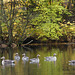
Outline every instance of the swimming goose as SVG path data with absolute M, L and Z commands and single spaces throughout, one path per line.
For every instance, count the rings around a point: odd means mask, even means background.
M 15 60 L 5 60 L 5 59 L 4 55 L 3 57 L 0 58 L 4 60 L 2 60 L 2 64 L 3 66 L 6 65 L 15 65 L 14 62 L 15 64 Z
M 16 53 L 15 56 L 15 60 L 18 60 L 16 61 L 20 60 L 20 57 L 18 53 Z
M 29 63 L 39 63 L 40 59 L 39 61 L 39 57 L 40 55 L 38 53 L 37 58 L 33 58 L 29 60 L 32 62 Z
M 25 53 L 21 54 L 23 55 L 22 60 L 24 61 L 28 61 L 29 60 L 29 56 L 28 58 Z
M 69 65 L 71 65 L 75 66 L 75 60 L 70 60 L 72 61 L 68 61 L 70 62 Z
M 53 56 L 44 57 L 45 59 L 45 61 L 56 61 L 57 60 L 56 55 L 56 53 L 54 53 Z
M 70 60 L 72 61 L 68 61 L 71 63 L 75 63 L 75 60 Z

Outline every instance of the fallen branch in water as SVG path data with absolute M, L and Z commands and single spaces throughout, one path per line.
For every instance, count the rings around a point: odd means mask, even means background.
M 32 40 L 30 41 L 29 42 L 24 45 L 27 45 L 29 44 L 34 41 Z

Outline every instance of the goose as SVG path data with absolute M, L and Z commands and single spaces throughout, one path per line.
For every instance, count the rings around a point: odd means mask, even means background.
M 73 63 L 75 64 L 75 60 L 72 60 L 68 62 Z
M 69 65 L 71 65 L 75 66 L 75 60 L 71 60 L 70 62 L 69 60 Z
M 28 58 L 25 53 L 21 54 L 23 55 L 22 60 L 24 61 L 28 61 L 29 60 L 29 56 Z
M 56 53 L 54 53 L 53 56 L 44 57 L 45 59 L 45 61 L 56 61 L 57 60 L 56 55 Z
M 39 57 L 40 55 L 38 53 L 37 58 L 33 58 L 29 60 L 32 62 L 29 63 L 39 63 L 40 59 L 39 61 Z
M 2 64 L 3 66 L 6 65 L 15 65 L 14 62 L 15 64 L 15 60 L 5 60 L 5 59 L 4 55 L 3 57 L 0 58 L 4 60 L 2 60 Z
M 15 60 L 19 61 L 20 59 L 20 57 L 18 53 L 16 53 L 15 56 Z

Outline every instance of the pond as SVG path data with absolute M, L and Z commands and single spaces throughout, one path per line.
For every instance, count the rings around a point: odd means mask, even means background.
M 23 47 L 25 48 L 21 47 L 16 48 L 12 49 L 13 48 L 0 49 L 0 58 L 3 57 L 1 56 L 5 56 L 6 59 L 13 59 L 14 61 L 15 53 L 19 53 L 20 59 L 19 61 L 15 62 L 15 65 L 11 66 L 13 65 L 6 65 L 4 66 L 1 64 L 2 60 L 0 59 L 0 71 L 0 75 L 75 75 L 75 65 L 70 64 L 69 61 L 71 60 L 75 60 L 75 49 L 74 45 L 70 45 L 69 44 L 65 45 L 49 45 L 35 46 Z M 28 55 L 29 59 L 34 58 L 38 55 L 36 54 L 40 54 L 40 58 L 39 56 L 40 62 L 38 63 L 30 63 L 30 60 L 25 62 L 22 61 L 22 54 L 25 53 L 27 57 Z M 43 57 L 52 56 L 53 56 L 54 53 L 56 53 L 57 60 L 55 61 L 46 61 L 44 60 L 45 58 Z

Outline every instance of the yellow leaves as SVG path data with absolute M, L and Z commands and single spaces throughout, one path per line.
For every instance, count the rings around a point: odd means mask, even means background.
M 74 6 L 74 4 L 71 4 L 71 6 Z
M 15 15 L 18 17 L 19 15 L 20 14 Z
M 73 25 L 71 28 L 70 26 L 70 31 L 75 32 L 75 27 Z
M 4 32 L 8 32 L 7 27 L 6 26 L 2 28 L 3 33 Z
M 26 4 L 28 4 L 28 1 L 25 1 Z
M 69 26 L 65 24 L 65 27 L 67 27 Z
M 67 21 L 67 25 L 71 25 L 71 26 L 75 24 L 68 22 Z
M 60 23 L 61 26 L 64 26 L 64 24 Z
M 23 15 L 23 13 L 20 14 Z
M 22 20 L 21 16 L 20 18 L 19 16 L 19 20 Z
M 8 14 L 8 17 L 10 17 L 10 14 Z
M 70 24 L 70 22 L 67 22 L 67 24 Z
M 37 10 L 39 7 L 36 7 Z
M 28 6 L 32 4 L 28 3 Z
M 26 12 L 24 10 L 20 9 L 18 11 L 19 13 L 23 12 L 21 13 Z
M 69 29 L 73 30 L 75 28 L 72 27 Z
M 29 35 L 31 33 L 26 33 Z
M 63 19 L 63 22 L 67 20 Z
M 18 32 L 13 32 L 13 36 L 15 36 L 17 33 Z
M 6 12 L 8 12 L 8 9 L 5 9 Z
M 15 26 L 17 23 L 14 23 Z
M 19 8 L 18 12 L 22 12 L 24 10 L 20 9 Z

